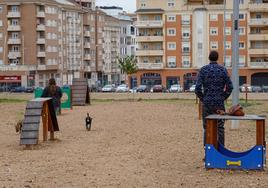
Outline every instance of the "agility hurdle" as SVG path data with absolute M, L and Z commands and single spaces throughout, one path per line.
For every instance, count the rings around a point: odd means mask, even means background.
M 89 89 L 87 81 L 87 79 L 81 79 L 83 78 L 78 79 L 74 78 L 72 82 L 72 87 L 71 85 L 72 91 L 72 105 L 75 106 L 85 106 L 86 104 L 90 104 L 90 100 Z
M 266 153 L 265 130 L 265 117 L 254 115 L 237 116 L 217 115 L 211 115 L 206 117 L 207 125 L 206 135 L 205 152 L 205 168 L 210 169 L 212 168 L 227 169 L 263 170 L 265 166 L 266 162 Z M 217 127 L 217 120 L 252 120 L 256 121 L 256 145 L 248 151 L 242 152 L 234 152 L 226 149 L 223 145 L 219 144 L 218 140 Z
M 35 145 L 38 144 L 39 138 L 39 129 L 41 121 L 41 117 L 42 118 L 43 128 L 43 141 L 47 141 L 48 139 L 48 130 L 50 133 L 50 139 L 53 140 L 54 138 L 54 132 L 59 130 L 57 119 L 52 102 L 52 98 L 37 98 L 30 101 L 28 101 L 22 125 L 20 141 L 20 145 L 26 145 L 26 147 L 31 145 Z

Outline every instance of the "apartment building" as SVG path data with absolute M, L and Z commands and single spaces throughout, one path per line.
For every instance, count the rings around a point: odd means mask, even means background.
M 137 28 L 137 36 L 138 48 L 136 54 L 138 62 L 139 72 L 135 75 L 138 85 L 143 84 L 150 85 L 161 84 L 167 87 L 173 84 L 179 83 L 186 89 L 195 83 L 198 72 L 200 68 L 208 63 L 208 55 L 211 50 L 217 50 L 220 56 L 219 63 L 226 66 L 231 74 L 232 36 L 232 1 L 226 1 L 226 29 L 224 30 L 224 0 L 187 0 L 183 1 L 179 0 L 137 0 L 137 21 L 135 24 Z M 268 85 L 268 70 L 266 54 L 267 46 L 267 39 L 266 34 L 267 26 L 266 19 L 268 2 L 263 0 L 240 0 L 239 29 L 239 50 L 240 84 L 246 83 L 256 85 Z M 226 37 L 226 43 L 225 47 L 226 53 L 226 58 L 223 57 L 224 52 L 224 31 Z
M 3 0 L 0 4 L 0 73 L 1 77 L 0 81 L 1 85 L 5 84 L 8 85 L 39 86 L 43 87 L 48 83 L 48 79 L 52 77 L 56 78 L 58 85 L 70 84 L 73 77 L 81 77 L 84 69 L 82 61 L 83 61 L 82 53 L 83 49 L 82 38 L 83 34 L 81 29 L 83 24 L 83 10 L 75 2 L 64 0 L 41 0 L 37 1 L 29 0 Z

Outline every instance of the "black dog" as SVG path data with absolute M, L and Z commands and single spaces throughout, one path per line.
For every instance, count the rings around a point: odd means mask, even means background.
M 89 132 L 91 129 L 92 118 L 89 116 L 89 113 L 87 113 L 87 116 L 85 120 L 86 122 L 86 128 Z

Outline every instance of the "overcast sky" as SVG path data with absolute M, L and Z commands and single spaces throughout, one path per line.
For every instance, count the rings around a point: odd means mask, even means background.
M 136 0 L 96 0 L 96 5 L 99 6 L 118 6 L 122 7 L 125 11 L 130 12 L 134 12 L 136 9 Z

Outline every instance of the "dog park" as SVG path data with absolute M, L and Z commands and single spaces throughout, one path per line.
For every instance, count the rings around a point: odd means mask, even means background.
M 204 156 L 204 151 L 202 143 L 202 123 L 198 116 L 198 106 L 195 100 L 195 95 L 190 93 L 184 94 L 157 94 L 153 93 L 143 94 L 114 94 L 92 93 L 91 98 L 91 105 L 81 106 L 74 106 L 72 110 L 64 109 L 57 119 L 60 131 L 55 132 L 55 140 L 43 142 L 41 135 L 38 144 L 32 149 L 26 149 L 20 142 L 20 134 L 16 133 L 14 127 L 18 121 L 24 118 L 27 102 L 34 97 L 30 94 L 0 94 L 0 127 L 0 187 L 129 187 L 268 187 L 268 174 L 267 170 L 256 171 L 252 170 L 232 170 L 206 169 L 202 160 Z M 236 151 L 244 151 L 254 146 L 256 141 L 256 127 L 254 121 L 241 121 L 238 130 L 230 130 L 231 121 L 227 121 L 225 126 L 226 134 L 226 148 Z M 241 99 L 244 111 L 248 114 L 268 115 L 268 99 L 267 94 L 260 93 L 258 94 L 250 94 L 248 103 Z M 87 131 L 85 125 L 85 119 L 88 113 L 93 118 L 91 131 Z M 39 134 L 42 135 L 42 127 L 40 126 Z M 229 100 L 227 106 L 232 105 Z

